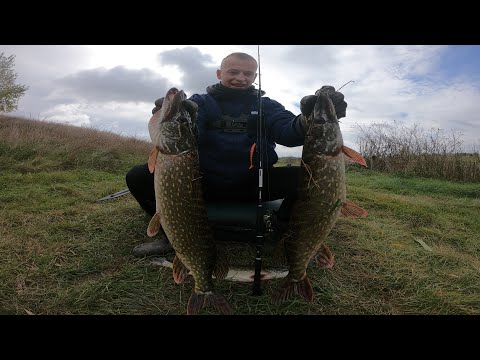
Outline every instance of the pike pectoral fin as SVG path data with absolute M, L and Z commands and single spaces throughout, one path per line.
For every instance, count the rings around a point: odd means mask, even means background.
M 271 301 L 274 305 L 278 305 L 287 300 L 291 297 L 296 294 L 301 296 L 310 303 L 313 302 L 313 290 L 309 279 L 306 273 L 302 280 L 297 281 L 291 279 L 288 275 L 285 281 L 280 288 L 276 289 L 272 294 Z
M 175 256 L 173 262 L 173 277 L 176 284 L 178 284 L 182 283 L 187 276 L 189 271 L 186 267 L 177 256 Z
M 151 219 L 147 229 L 147 236 L 152 237 L 158 233 L 161 227 L 160 215 L 161 214 L 157 213 Z
M 194 292 L 191 296 L 188 303 L 187 310 L 187 315 L 197 315 L 202 308 L 208 306 L 212 307 L 219 313 L 223 315 L 229 315 L 233 313 L 233 311 L 230 305 L 223 295 L 210 292 L 212 293 L 198 293 Z
M 343 203 L 341 210 L 341 215 L 348 218 L 348 217 L 355 218 L 360 218 L 358 217 L 364 218 L 368 215 L 367 211 L 352 202 L 348 200 L 345 200 L 347 201 Z
M 365 160 L 361 154 L 354 150 L 348 147 L 344 146 L 342 146 L 342 151 L 348 158 L 354 162 L 364 166 L 367 167 L 367 164 Z
M 321 246 L 321 247 L 317 254 L 316 255 L 314 260 L 317 265 L 321 268 L 329 269 L 333 268 L 335 262 L 334 261 L 334 256 L 331 252 L 329 248 L 323 242 Z
M 152 172 L 153 174 L 155 167 L 155 166 L 159 151 L 157 147 L 154 147 L 150 153 L 148 160 L 148 168 L 151 174 Z

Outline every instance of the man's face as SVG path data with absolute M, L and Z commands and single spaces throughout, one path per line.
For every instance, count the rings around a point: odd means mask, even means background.
M 229 57 L 224 63 L 222 68 L 217 71 L 217 77 L 225 87 L 236 89 L 246 89 L 252 85 L 257 75 L 256 73 L 257 67 L 256 62 L 251 60 L 247 60 L 239 59 L 235 57 Z

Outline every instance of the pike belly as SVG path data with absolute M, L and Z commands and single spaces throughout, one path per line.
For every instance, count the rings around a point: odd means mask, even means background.
M 202 193 L 201 178 L 198 163 L 198 156 L 196 152 L 189 152 L 181 155 L 168 155 L 159 153 L 155 170 L 155 188 L 157 211 L 161 216 L 161 224 L 176 253 L 176 255 L 191 272 L 195 279 L 195 291 L 207 292 L 212 290 L 212 274 L 216 259 L 216 247 L 209 227 L 207 213 Z
M 346 199 L 345 172 L 344 159 L 342 153 L 335 156 L 319 155 L 303 156 L 302 170 L 298 193 L 298 198 L 294 206 L 290 223 L 291 232 L 285 237 L 286 254 L 290 269 L 289 278 L 297 280 L 303 279 L 310 259 L 315 255 L 335 224 L 342 206 Z

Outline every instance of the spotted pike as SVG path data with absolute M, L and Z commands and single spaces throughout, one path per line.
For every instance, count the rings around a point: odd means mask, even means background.
M 242 267 L 235 268 L 230 268 L 224 280 L 227 280 L 246 283 L 255 281 L 254 280 L 255 273 L 254 269 L 250 269 Z M 262 269 L 260 276 L 261 280 L 264 281 L 274 279 L 284 278 L 288 272 L 286 269 L 280 268 L 277 269 L 273 268 L 271 269 Z M 151 264 L 153 265 L 165 267 L 169 268 L 173 268 L 173 264 L 169 262 L 166 258 L 162 257 L 159 257 L 152 259 Z M 191 273 L 187 274 L 191 276 Z
M 205 305 L 210 305 L 220 314 L 231 314 L 231 307 L 223 296 L 215 292 L 212 277 L 225 278 L 228 272 L 228 265 L 218 259 L 216 245 L 209 227 L 206 207 L 203 200 L 197 147 L 195 122 L 198 108 L 194 102 L 187 100 L 184 92 L 172 87 L 167 93 L 161 109 L 154 114 L 149 123 L 149 134 L 155 146 L 149 157 L 149 170 L 154 173 L 154 182 L 156 205 L 156 214 L 151 218 L 146 234 L 151 237 L 158 233 L 162 226 L 176 253 L 173 263 L 173 278 L 177 284 L 182 282 L 190 272 L 194 278 L 195 286 L 188 303 L 187 314 L 197 314 Z
M 309 105 L 302 103 L 302 113 L 307 121 L 307 130 L 302 155 L 302 167 L 297 200 L 293 207 L 288 229 L 283 235 L 285 250 L 289 272 L 280 287 L 273 292 L 271 300 L 275 304 L 279 304 L 297 293 L 309 302 L 313 302 L 313 292 L 311 284 L 306 272 L 307 267 L 311 259 L 319 252 L 324 256 L 331 259 L 324 259 L 327 263 L 333 261 L 333 257 L 324 242 L 340 215 L 355 217 L 365 217 L 367 212 L 346 199 L 345 168 L 345 156 L 356 162 L 366 166 L 365 161 L 361 155 L 355 151 L 344 146 L 339 124 L 333 104 L 326 91 L 320 90 L 308 99 Z

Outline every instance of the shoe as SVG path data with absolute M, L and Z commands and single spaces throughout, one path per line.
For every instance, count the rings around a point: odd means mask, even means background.
M 132 252 L 135 257 L 142 257 L 154 255 L 164 255 L 175 250 L 169 242 L 167 238 L 164 238 L 135 246 Z

